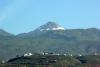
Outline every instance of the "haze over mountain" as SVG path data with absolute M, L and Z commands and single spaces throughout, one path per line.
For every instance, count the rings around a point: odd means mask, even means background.
M 15 36 L 9 36 L 12 34 L 9 34 L 9 33 L 2 30 L 0 30 L 0 59 L 7 59 L 13 57 L 17 55 L 21 55 L 28 52 L 35 52 L 39 53 L 44 52 L 50 52 L 63 54 L 66 53 L 68 55 L 72 54 L 74 55 L 83 54 L 81 55 L 94 54 L 100 54 L 100 30 L 95 28 L 81 29 L 66 29 L 60 25 L 55 23 L 56 22 L 49 22 L 45 24 L 32 31 L 27 33 L 23 33 Z

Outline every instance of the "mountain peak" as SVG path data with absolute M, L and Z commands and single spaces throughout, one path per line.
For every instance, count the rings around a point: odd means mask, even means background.
M 48 21 L 50 22 L 48 22 L 45 24 L 39 27 L 37 30 L 42 31 L 55 30 L 65 30 L 63 27 L 58 24 L 57 24 L 54 22 Z

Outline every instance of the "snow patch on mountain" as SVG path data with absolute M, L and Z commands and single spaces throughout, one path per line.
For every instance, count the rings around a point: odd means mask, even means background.
M 66 30 L 62 27 L 58 27 L 56 28 L 52 28 L 52 30 Z

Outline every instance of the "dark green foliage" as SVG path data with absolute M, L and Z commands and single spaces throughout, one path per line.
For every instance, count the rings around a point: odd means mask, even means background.
M 80 56 L 76 56 L 70 57 L 72 56 L 67 56 L 59 55 L 61 56 L 51 55 L 43 55 L 35 54 L 35 55 L 27 57 L 21 56 L 23 57 L 16 58 L 18 59 L 14 58 L 15 59 L 17 60 L 10 61 L 6 63 L 2 64 L 0 64 L 0 67 L 100 67 L 100 56 L 96 55 L 97 56 L 92 55 L 84 56 L 78 57 Z M 82 59 L 86 61 L 86 63 L 81 63 L 81 61 Z

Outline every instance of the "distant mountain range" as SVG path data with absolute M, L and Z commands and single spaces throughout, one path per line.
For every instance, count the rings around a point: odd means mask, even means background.
M 76 55 L 80 54 L 84 55 L 91 54 L 100 54 L 100 30 L 96 28 L 80 29 L 66 29 L 61 26 L 60 25 L 55 23 L 56 22 L 49 22 L 32 31 L 27 33 L 24 33 L 16 35 L 16 36 L 5 31 L 1 29 L 0 30 L 0 57 L 1 61 L 3 59 L 8 59 L 12 57 L 15 57 L 17 55 L 21 55 L 28 52 L 37 52 L 39 53 L 44 52 L 51 52 L 56 53 L 65 54 L 65 53 L 69 55 L 70 54 Z

